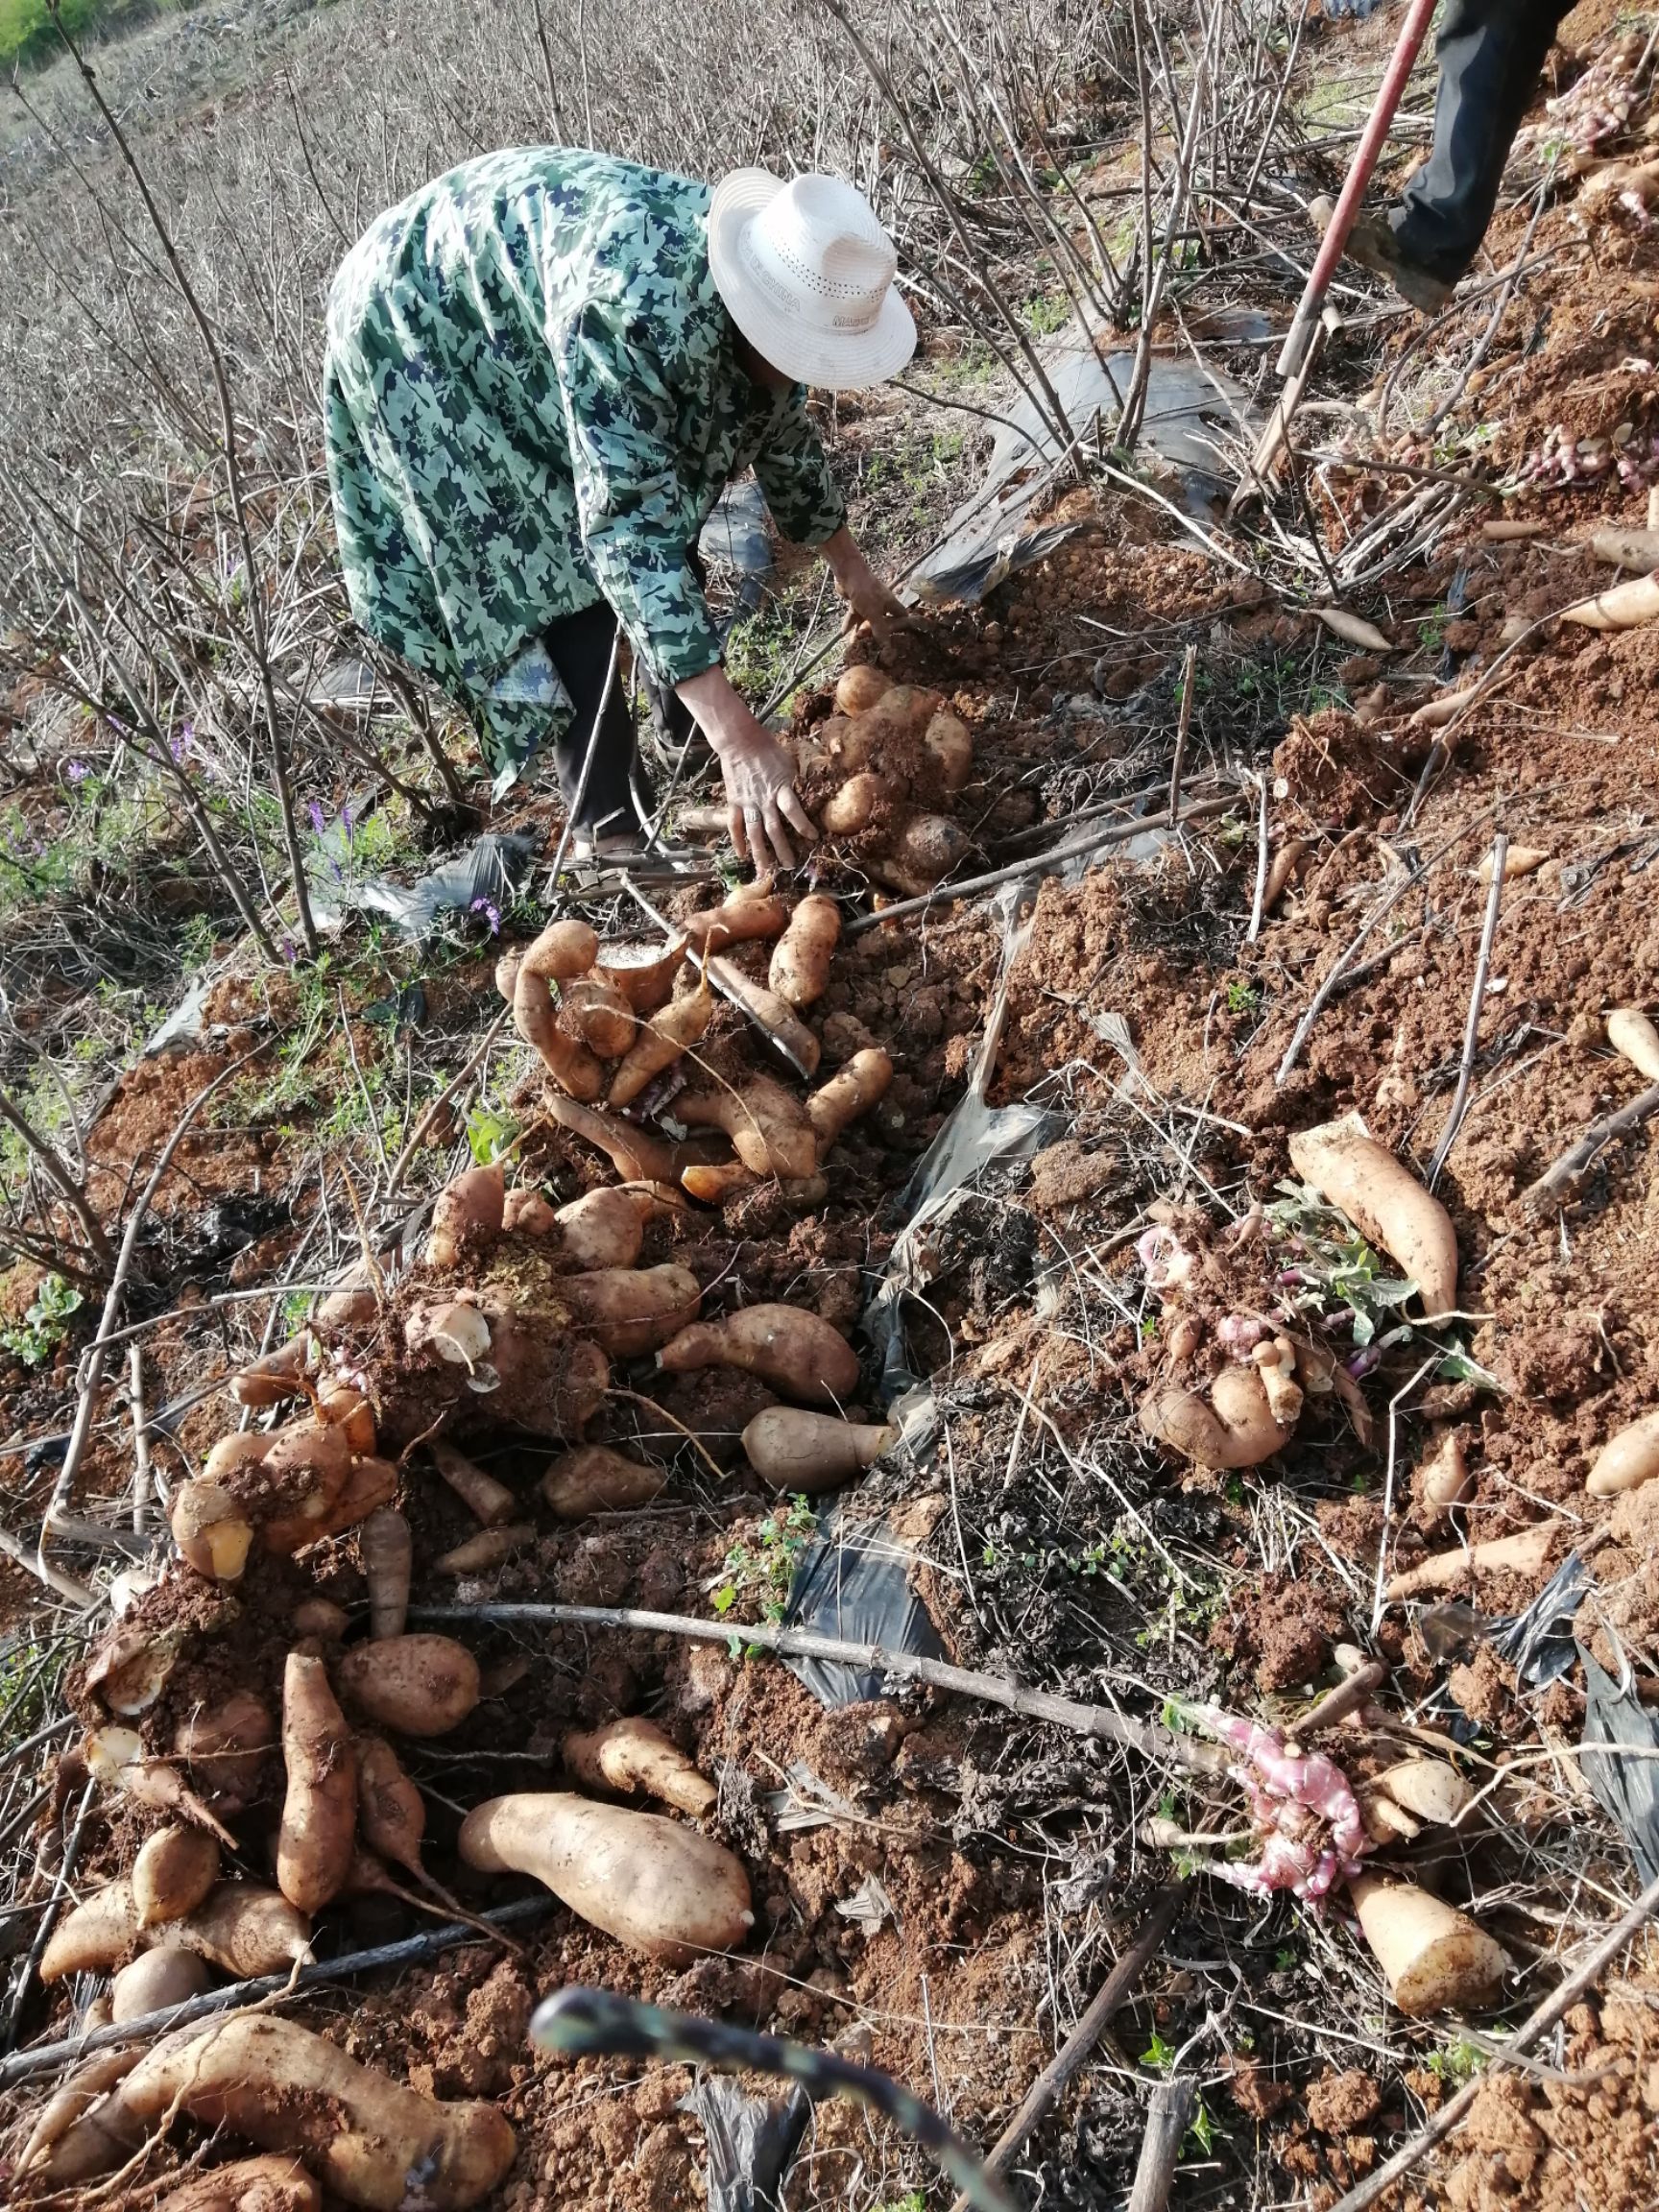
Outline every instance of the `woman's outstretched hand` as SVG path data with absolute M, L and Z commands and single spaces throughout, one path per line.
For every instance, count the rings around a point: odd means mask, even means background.
M 729 807 L 731 834 L 739 856 L 751 858 L 757 872 L 795 865 L 790 829 L 808 846 L 816 841 L 818 832 L 793 787 L 794 764 L 786 748 L 757 718 L 718 665 L 678 685 L 678 692 L 708 738 L 721 767 Z
M 915 616 L 871 567 L 846 525 L 825 543 L 824 550 L 848 611 L 845 627 L 849 633 L 867 627 L 879 643 L 886 641 L 896 631 L 915 628 Z

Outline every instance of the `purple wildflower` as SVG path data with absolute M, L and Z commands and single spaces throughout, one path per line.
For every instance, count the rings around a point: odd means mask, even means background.
M 314 799 L 307 804 L 307 812 L 314 833 L 321 838 L 324 834 L 326 827 L 325 811 L 319 802 Z
M 486 897 L 480 896 L 472 901 L 469 909 L 469 913 L 482 913 L 492 937 L 499 933 L 501 919 L 500 911 L 496 904 Z
M 70 783 L 79 785 L 91 776 L 92 771 L 88 764 L 79 759 L 72 759 L 65 764 L 65 775 Z

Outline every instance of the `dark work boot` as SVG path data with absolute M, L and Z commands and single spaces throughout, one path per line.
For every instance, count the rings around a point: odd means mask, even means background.
M 1407 260 L 1396 236 L 1386 222 L 1360 216 L 1356 222 L 1344 245 L 1344 256 L 1386 278 L 1409 304 L 1430 315 L 1440 313 L 1452 297 L 1454 285 Z M 1310 202 L 1308 214 L 1322 236 L 1334 214 L 1335 203 L 1327 196 Z

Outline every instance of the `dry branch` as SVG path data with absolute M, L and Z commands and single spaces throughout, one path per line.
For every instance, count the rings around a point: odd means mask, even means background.
M 1153 1760 L 1188 1771 L 1223 1772 L 1228 1759 L 1217 1747 L 1177 1735 L 1158 1724 L 1137 1720 L 1111 1708 L 1092 1706 L 926 1657 L 769 1623 L 733 1623 L 630 1608 L 508 1602 L 468 1606 L 412 1607 L 410 1620 L 430 1623 L 463 1621 L 623 1629 L 680 1636 L 723 1645 L 738 1644 L 786 1656 L 810 1657 L 903 1676 L 1103 1741 L 1132 1747 Z

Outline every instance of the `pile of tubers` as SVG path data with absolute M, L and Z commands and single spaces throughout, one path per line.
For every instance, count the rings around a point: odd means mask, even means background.
M 835 685 L 831 713 L 792 741 L 799 789 L 825 837 L 851 845 L 859 865 L 886 889 L 912 898 L 931 890 L 965 858 L 971 840 L 949 814 L 927 809 L 921 802 L 938 792 L 951 797 L 967 787 L 974 771 L 972 733 L 934 690 L 894 683 L 873 664 L 846 668 Z

